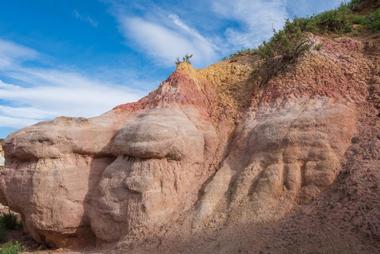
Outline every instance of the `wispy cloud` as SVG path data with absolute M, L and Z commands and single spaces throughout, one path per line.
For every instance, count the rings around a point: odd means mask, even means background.
M 0 125 L 3 129 L 3 127 L 8 127 L 12 129 L 18 129 L 22 127 L 28 126 L 34 124 L 41 120 L 36 119 L 24 118 L 12 117 L 0 115 Z
M 93 27 L 98 27 L 98 22 L 89 16 L 88 15 L 84 15 L 80 13 L 75 8 L 72 13 L 73 13 L 73 16 L 79 20 L 87 23 Z
M 224 18 L 238 23 L 239 27 L 228 27 L 225 31 L 225 38 L 232 48 L 244 48 L 255 47 L 263 41 L 271 37 L 274 29 L 279 30 L 283 25 L 286 19 L 289 18 L 286 7 L 287 1 L 285 0 L 238 0 L 234 1 L 224 0 L 214 1 L 212 7 L 214 12 Z
M 15 85 L 3 82 L 0 83 L 0 99 L 9 101 L 13 105 L 29 105 L 37 112 L 46 112 L 40 116 L 44 118 L 59 115 L 84 116 L 94 116 L 110 109 L 118 104 L 136 100 L 141 96 L 138 93 L 117 85 L 104 83 L 92 78 L 85 77 L 79 74 L 55 70 L 51 71 L 29 69 L 24 72 L 20 72 L 9 77 L 16 78 L 21 81 L 28 81 L 29 86 Z
M 230 49 L 237 50 L 243 48 L 249 48 L 256 47 L 264 41 L 270 39 L 274 30 L 280 30 L 283 26 L 286 20 L 296 17 L 303 17 L 318 13 L 338 6 L 348 0 L 259 0 L 237 0 L 233 1 L 225 0 L 217 0 L 212 2 L 212 11 L 219 17 L 231 22 L 234 26 L 228 26 L 224 31 L 224 37 Z
M 107 82 L 93 76 L 89 76 L 74 70 L 59 69 L 51 67 L 44 68 L 28 67 L 23 65 L 23 62 L 32 58 L 36 61 L 40 60 L 35 56 L 40 55 L 33 50 L 11 42 L 2 40 L 2 44 L 9 46 L 0 49 L 0 59 L 7 55 L 7 64 L 0 67 L 0 126 L 5 127 L 20 128 L 39 121 L 62 115 L 87 117 L 97 115 L 107 111 L 118 104 L 137 100 L 143 95 L 142 91 L 134 90 L 130 89 L 124 85 Z M 12 80 L 12 82 L 4 81 L 5 79 Z
M 217 48 L 210 42 L 194 30 L 185 25 L 179 18 L 178 16 L 171 15 L 167 17 L 176 27 L 169 27 L 137 17 L 120 17 L 120 22 L 123 33 L 125 37 L 135 42 L 142 51 L 161 63 L 170 66 L 174 65 L 175 60 L 177 57 L 181 57 L 188 53 L 192 53 L 194 56 L 193 62 L 197 65 L 201 65 L 217 59 Z
M 204 66 L 216 60 L 220 57 L 220 49 L 210 37 L 205 36 L 195 28 L 188 24 L 177 14 L 169 10 L 165 10 L 150 2 L 143 6 L 137 2 L 110 1 L 112 7 L 112 12 L 118 22 L 120 30 L 125 39 L 127 44 L 134 47 L 139 52 L 148 56 L 161 66 L 174 66 L 176 58 L 180 58 L 189 53 L 193 54 L 192 62 L 198 66 Z M 130 9 L 136 7 L 139 11 L 131 11 Z
M 39 54 L 34 50 L 14 43 L 0 38 L 0 68 L 5 68 L 20 62 L 37 58 Z
M 150 2 L 144 7 L 131 1 L 135 4 L 118 0 L 111 0 L 114 9 L 113 13 L 119 23 L 121 32 L 128 41 L 132 41 L 141 52 L 167 65 L 172 65 L 176 58 L 188 53 L 193 53 L 196 65 L 204 65 L 209 64 L 225 55 L 242 48 L 254 47 L 272 35 L 274 29 L 280 29 L 289 15 L 287 11 L 287 0 L 238 0 L 234 1 L 226 0 L 202 1 L 202 7 L 208 10 L 207 14 L 210 19 L 224 20 L 221 24 L 225 27 L 209 27 L 208 33 L 201 33 L 198 28 L 204 25 L 197 22 L 197 13 L 180 11 L 193 23 L 187 24 L 178 13 L 180 9 L 175 3 L 168 9 L 163 9 Z M 127 11 L 128 7 L 138 6 L 139 17 L 132 11 Z
M 287 19 L 309 15 L 335 7 L 346 0 L 237 0 L 233 1 L 227 0 L 192 0 L 191 4 L 172 0 L 164 1 L 147 1 L 142 4 L 138 1 L 134 0 L 125 1 L 121 0 L 108 0 L 113 14 L 118 21 L 122 32 L 128 43 L 134 42 L 136 47 L 140 52 L 153 58 L 161 64 L 172 65 L 176 57 L 189 53 L 194 53 L 195 61 L 198 65 L 209 64 L 221 57 L 240 49 L 256 47 L 264 41 L 270 39 L 274 30 L 280 30 Z

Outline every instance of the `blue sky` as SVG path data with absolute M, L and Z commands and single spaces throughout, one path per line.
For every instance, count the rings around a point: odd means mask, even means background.
M 6 136 L 11 132 L 39 121 L 63 115 L 91 117 L 111 109 L 115 105 L 136 100 L 154 88 L 173 71 L 175 59 L 189 53 L 194 54 L 193 63 L 196 67 L 204 67 L 242 48 L 254 47 L 271 37 L 273 29 L 280 29 L 287 18 L 306 16 L 336 7 L 344 0 L 198 0 L 184 1 L 104 0 L 5 0 L 1 2 L 0 15 L 0 138 Z

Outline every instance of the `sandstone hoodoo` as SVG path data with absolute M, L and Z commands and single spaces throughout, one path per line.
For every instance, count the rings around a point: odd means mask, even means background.
M 4 169 L 0 171 L 0 201 L 22 215 L 24 227 L 35 240 L 60 247 L 98 244 L 98 248 L 105 248 L 104 252 L 159 253 L 377 253 L 380 249 L 380 52 L 380 34 L 371 34 L 358 38 L 343 36 L 333 38 L 308 34 L 309 49 L 263 82 L 257 69 L 265 66 L 257 53 L 243 53 L 202 69 L 194 69 L 189 62 L 181 62 L 170 76 L 159 88 L 137 102 L 120 105 L 98 117 L 88 119 L 62 117 L 23 129 L 6 138 L 4 146 L 6 163 Z

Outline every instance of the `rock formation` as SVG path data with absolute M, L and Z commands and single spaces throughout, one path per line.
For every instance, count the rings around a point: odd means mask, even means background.
M 377 113 L 370 98 L 378 95 L 379 79 L 372 66 L 378 60 L 371 57 L 362 41 L 346 38 L 331 39 L 315 36 L 312 41 L 323 45 L 323 49 L 313 50 L 304 56 L 291 69 L 271 79 L 265 87 L 258 87 L 251 76 L 254 59 L 244 56 L 220 62 L 205 69 L 195 70 L 187 63 L 180 64 L 175 71 L 159 88 L 137 102 L 118 106 L 101 116 L 89 119 L 60 117 L 52 121 L 43 122 L 16 132 L 5 140 L 6 165 L 0 176 L 0 201 L 21 214 L 27 231 L 38 241 L 43 241 L 56 246 L 69 246 L 96 240 L 99 244 L 118 243 L 113 251 L 133 250 L 137 253 L 180 253 L 233 253 L 265 250 L 269 240 L 264 236 L 278 237 L 283 230 L 303 241 L 300 248 L 313 252 L 319 247 L 308 242 L 306 237 L 290 231 L 295 227 L 302 227 L 297 222 L 310 223 L 303 217 L 306 212 L 313 218 L 330 213 L 323 203 L 337 185 L 342 174 L 349 171 L 346 162 L 356 154 L 350 150 L 357 139 Z M 371 239 L 342 229 L 342 239 L 349 239 L 358 246 L 370 240 L 372 248 L 362 250 L 371 253 L 379 236 L 379 207 L 375 197 L 371 234 Z M 369 156 L 368 163 L 373 163 L 374 183 L 379 183 L 379 138 L 372 131 L 369 135 L 377 152 Z M 283 236 L 273 248 L 279 254 L 287 244 L 293 246 L 298 243 Z M 325 236 L 325 230 L 317 223 L 316 237 Z M 337 246 L 340 252 L 350 251 L 351 246 Z M 379 43 L 371 46 L 372 51 L 379 52 Z M 357 226 L 366 223 L 357 217 Z M 335 221 L 345 221 L 338 214 Z M 374 130 L 379 131 L 377 118 L 375 125 Z M 373 78 L 372 89 L 368 77 Z M 372 192 L 379 194 L 377 187 Z
M 5 163 L 4 155 L 3 146 L 2 148 L 3 144 L 3 140 L 0 139 L 0 168 L 1 168 L 3 167 Z

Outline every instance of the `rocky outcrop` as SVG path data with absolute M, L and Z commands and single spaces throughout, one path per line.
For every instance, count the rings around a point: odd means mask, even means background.
M 281 109 L 267 108 L 259 109 L 254 119 L 247 119 L 239 138 L 239 146 L 223 161 L 223 165 L 207 186 L 197 212 L 196 223 L 204 223 L 210 215 L 213 221 L 220 217 L 219 212 L 228 214 L 227 220 L 234 220 L 246 222 L 263 222 L 283 217 L 291 208 L 290 204 L 297 200 L 298 203 L 308 203 L 327 187 L 334 182 L 340 166 L 340 161 L 346 150 L 355 131 L 355 112 L 349 107 L 322 99 L 313 100 L 309 99 L 305 101 L 299 101 L 293 102 Z M 220 206 L 225 207 L 220 211 Z
M 314 36 L 314 42 L 323 45 L 322 49 L 311 51 L 285 72 L 275 77 L 264 87 L 258 87 L 251 75 L 254 65 L 251 58 L 244 56 L 222 62 L 201 70 L 196 70 L 186 63 L 179 65 L 176 71 L 156 90 L 137 102 L 121 105 L 98 117 L 89 119 L 61 118 L 37 124 L 14 133 L 5 140 L 6 165 L 0 176 L 0 201 L 22 215 L 25 227 L 35 239 L 60 246 L 71 245 L 83 240 L 91 241 L 95 239 L 100 243 L 119 243 L 119 248 L 132 250 L 141 253 L 159 249 L 159 253 L 189 251 L 200 246 L 196 252 L 207 249 L 200 242 L 207 241 L 207 237 L 223 239 L 223 234 L 239 225 L 248 225 L 257 230 L 264 224 L 278 223 L 299 208 L 309 206 L 333 186 L 342 169 L 342 164 L 353 139 L 357 134 L 363 107 L 368 97 L 367 78 L 370 72 L 370 65 L 361 42 L 345 38 L 333 40 Z M 227 240 L 220 245 L 229 245 Z M 210 253 L 221 247 L 216 246 Z
M 3 140 L 0 140 L 0 167 L 3 167 L 5 163 L 4 155 L 3 146 L 2 148 L 3 144 Z
M 196 202 L 198 193 L 202 185 L 213 171 L 209 170 L 217 139 L 213 125 L 202 120 L 194 108 L 188 107 L 186 114 L 183 110 L 172 108 L 164 108 L 152 109 L 132 117 L 116 135 L 111 148 L 116 159 L 104 169 L 100 177 L 95 195 L 90 204 L 89 215 L 91 222 L 91 227 L 100 239 L 108 241 L 115 241 L 126 235 L 141 233 L 142 229 L 146 232 L 154 231 L 168 223 L 172 222 L 181 215 L 178 210 L 185 211 L 190 209 Z

